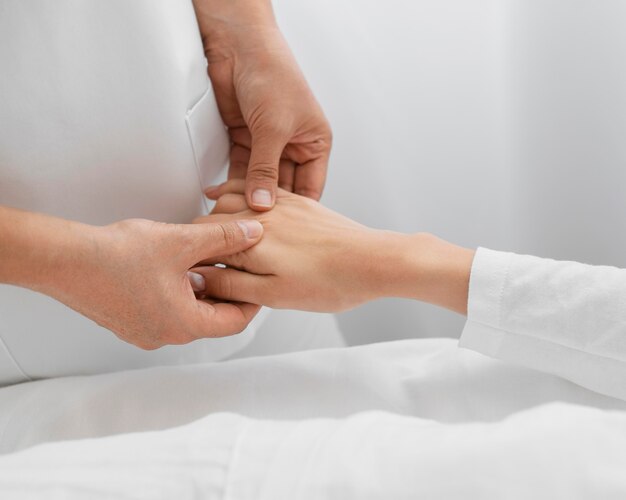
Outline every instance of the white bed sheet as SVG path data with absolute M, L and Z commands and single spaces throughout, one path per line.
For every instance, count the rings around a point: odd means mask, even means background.
M 392 342 L 345 349 L 329 349 L 182 367 L 153 368 L 112 374 L 54 379 L 0 389 L 0 450 L 0 497 L 9 498 L 58 498 L 381 498 L 519 498 L 623 498 L 626 493 L 626 403 L 590 391 L 553 376 L 502 363 L 457 347 L 453 340 L 437 339 Z

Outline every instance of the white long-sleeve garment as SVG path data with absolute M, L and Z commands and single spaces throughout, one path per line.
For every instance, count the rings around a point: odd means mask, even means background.
M 626 270 L 605 266 L 592 266 L 574 262 L 564 262 L 494 251 L 481 248 L 476 253 L 471 274 L 468 307 L 468 319 L 460 340 L 460 345 L 503 360 L 557 375 L 597 392 L 626 400 Z
M 339 349 L 319 350 L 182 367 L 172 366 L 92 376 L 63 378 L 21 384 L 0 389 L 0 487 L 0 497 L 23 499 L 39 498 L 234 499 L 434 498 L 457 499 L 609 499 L 626 497 L 626 403 L 618 368 L 625 354 L 622 341 L 625 290 L 623 270 L 547 260 L 479 249 L 473 264 L 469 300 L 469 318 L 460 344 L 516 363 L 495 360 L 468 349 L 459 349 L 451 339 L 422 339 Z

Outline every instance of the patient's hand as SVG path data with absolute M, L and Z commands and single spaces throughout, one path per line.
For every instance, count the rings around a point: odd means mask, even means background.
M 206 277 L 206 295 L 220 299 L 242 301 L 274 307 L 331 312 L 342 311 L 379 297 L 402 297 L 428 302 L 466 314 L 469 278 L 474 252 L 446 242 L 427 233 L 406 234 L 370 229 L 336 213 L 309 199 L 279 189 L 276 207 L 271 212 L 259 213 L 248 210 L 243 194 L 245 182 L 232 179 L 210 194 L 219 200 L 212 214 L 195 222 L 223 222 L 241 218 L 255 218 L 264 225 L 264 237 L 258 245 L 239 253 L 207 261 L 203 264 L 224 263 L 230 268 L 206 267 L 194 269 Z
M 244 196 L 244 182 L 233 179 L 214 192 L 219 198 L 212 214 L 195 222 L 221 222 L 244 218 L 256 218 L 264 225 L 264 238 L 259 244 L 239 254 L 215 259 L 206 263 L 224 263 L 230 268 L 204 267 L 193 270 L 205 275 L 207 284 L 206 294 L 211 297 L 255 303 L 277 308 L 292 308 L 316 311 L 342 311 L 390 292 L 387 285 L 392 276 L 389 272 L 389 257 L 402 246 L 404 235 L 370 229 L 330 210 L 315 201 L 278 189 L 277 205 L 271 212 L 259 213 L 248 210 Z

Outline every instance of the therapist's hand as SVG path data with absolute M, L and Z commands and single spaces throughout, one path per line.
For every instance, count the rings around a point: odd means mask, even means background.
M 209 65 L 209 72 L 222 118 L 227 126 L 232 141 L 229 178 L 246 178 L 245 194 L 248 206 L 258 211 L 270 210 L 275 202 L 277 185 L 285 189 L 316 200 L 321 196 L 326 177 L 326 172 L 331 146 L 331 130 L 323 113 L 276 24 L 269 0 L 193 0 Z
M 14 231 L 14 250 L 7 254 L 2 279 L 6 282 L 28 287 L 51 296 L 112 331 L 121 339 L 144 349 L 155 349 L 167 344 L 184 344 L 200 338 L 232 335 L 242 331 L 258 311 L 258 306 L 246 303 L 217 301 L 208 299 L 198 300 L 193 289 L 203 290 L 206 286 L 201 276 L 189 274 L 188 270 L 201 261 L 244 251 L 261 240 L 263 228 L 257 221 L 233 221 L 200 225 L 183 225 L 159 223 L 145 220 L 128 220 L 102 227 L 95 227 L 40 215 L 14 211 L 6 212 L 21 224 L 21 232 Z

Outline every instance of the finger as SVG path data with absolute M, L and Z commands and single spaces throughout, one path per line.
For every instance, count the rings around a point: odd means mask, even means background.
M 228 193 L 218 198 L 217 202 L 214 207 L 211 213 L 235 214 L 247 210 L 248 208 L 244 195 Z
M 205 192 L 205 196 L 212 200 L 219 200 L 220 198 L 229 194 L 240 194 L 244 196 L 246 184 L 245 180 L 241 179 L 231 179 L 219 185 L 208 187 Z M 290 192 L 281 187 L 277 192 L 277 199 L 284 197 L 289 196 Z M 204 221 L 206 216 L 198 218 L 198 221 Z M 294 173 L 297 168 L 299 167 L 294 167 Z M 218 213 L 214 211 L 210 213 Z
M 230 268 L 224 268 L 209 266 L 207 267 L 199 267 L 193 268 L 192 272 L 199 274 L 204 277 L 204 282 L 205 288 L 202 293 L 213 298 L 226 301 L 236 301 L 259 304 L 267 300 L 268 282 L 269 277 L 249 273 Z
M 228 175 L 228 179 L 245 179 L 250 158 L 250 150 L 236 144 L 234 144 L 231 149 L 230 154 L 230 161 Z
M 327 172 L 327 158 L 321 156 L 321 158 L 302 164 L 296 167 L 294 183 L 294 193 L 319 201 L 321 197 L 326 180 Z
M 224 195 L 229 193 L 238 194 L 244 194 L 246 184 L 244 179 L 231 179 L 221 184 L 216 186 L 212 186 L 206 189 L 205 194 L 209 199 L 217 200 L 220 197 Z
M 269 210 L 274 206 L 279 173 L 279 165 L 281 154 L 287 141 L 272 135 L 268 135 L 257 138 L 253 138 L 250 160 L 246 177 L 246 197 L 249 207 L 258 211 L 264 211 Z
M 196 330 L 195 334 L 197 338 L 215 338 L 233 335 L 241 332 L 244 330 L 260 309 L 260 306 L 248 303 L 209 303 L 209 301 L 197 300 L 198 312 Z
M 244 268 L 246 259 L 247 252 L 244 251 L 222 255 L 214 254 L 209 257 L 202 257 L 197 261 L 188 266 L 213 266 L 217 264 L 223 264 L 240 269 Z M 234 214 L 212 213 L 202 218 L 202 222 L 199 224 L 216 223 L 226 224 L 232 222 L 240 221 L 243 218 L 238 214 Z M 195 292 L 201 291 L 196 287 L 191 286 Z M 197 258 L 197 253 L 194 257 Z
M 183 225 L 184 236 L 189 250 L 189 266 L 215 256 L 229 255 L 241 252 L 256 244 L 262 238 L 263 228 L 260 222 L 253 220 L 239 220 L 235 221 Z
M 229 214 L 213 213 L 202 217 L 202 222 L 198 222 L 199 224 L 214 223 L 226 223 L 240 220 L 242 218 L 237 216 L 237 214 Z
M 239 127 L 235 128 L 229 129 L 229 135 L 232 143 L 243 148 L 244 149 L 249 152 L 252 148 L 252 135 L 247 127 Z M 297 161 L 297 158 L 292 157 L 289 153 L 291 151 L 296 151 L 292 145 L 287 144 L 281 153 L 281 159 L 289 159 L 293 161 Z M 310 153 L 302 154 L 300 155 L 303 157 L 302 161 L 305 161 L 310 155 Z
M 279 164 L 279 177 L 278 186 L 286 191 L 293 192 L 294 188 L 294 184 L 295 172 L 296 166 L 294 162 L 289 160 L 281 160 Z
M 208 70 L 219 111 L 223 121 L 228 127 L 242 127 L 245 123 L 241 112 L 232 77 L 232 67 L 229 61 L 220 61 L 209 64 Z

